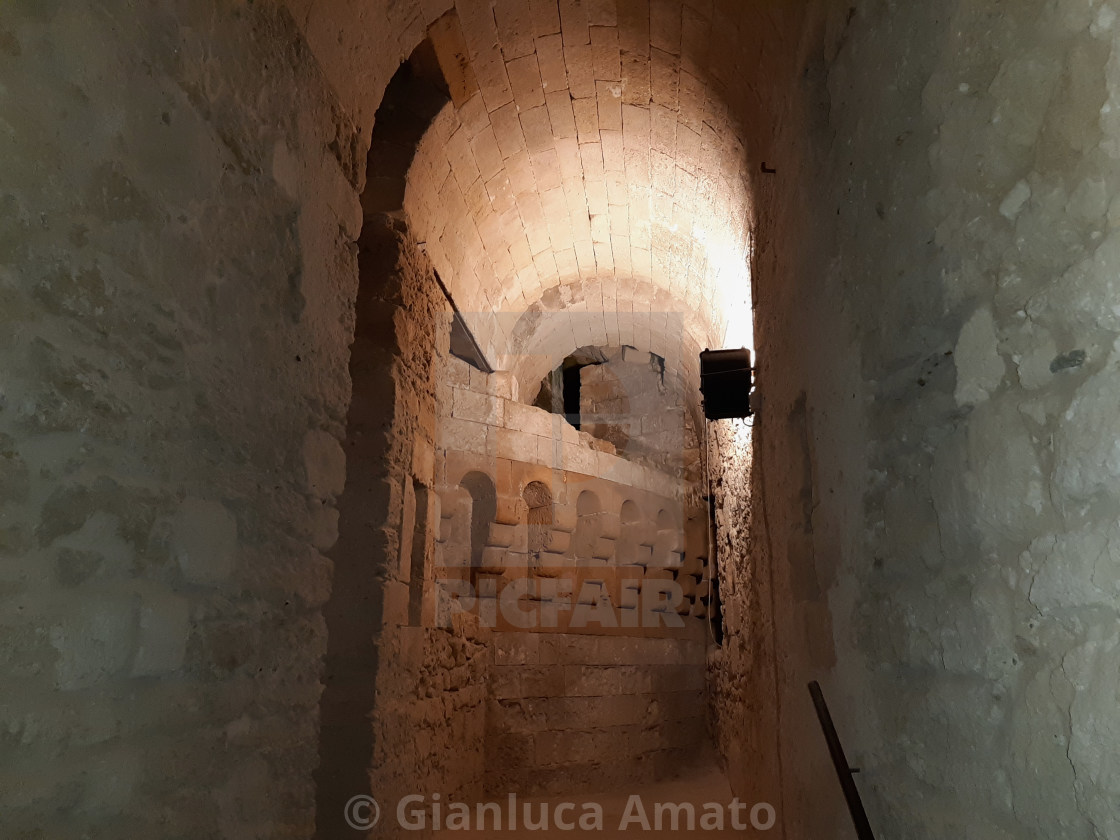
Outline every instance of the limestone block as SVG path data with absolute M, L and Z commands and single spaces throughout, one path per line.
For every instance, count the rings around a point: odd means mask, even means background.
M 568 444 L 579 444 L 580 440 L 580 431 L 565 421 L 560 424 L 561 438 L 562 443 L 565 444 L 565 451 Z
M 607 666 L 567 665 L 563 667 L 563 695 L 573 697 L 616 695 L 622 693 L 621 669 Z
M 446 418 L 441 422 L 439 430 L 441 446 L 447 450 L 485 455 L 494 454 L 494 445 L 490 433 L 491 427 L 483 423 L 465 420 L 458 418 Z
M 565 674 L 562 668 L 554 666 L 542 665 L 523 667 L 520 675 L 522 696 L 527 697 L 554 697 L 563 696 L 565 688 L 564 681 Z
M 653 546 L 646 544 L 640 544 L 635 547 L 633 563 L 637 566 L 643 568 L 650 567 L 653 563 Z
M 552 437 L 538 436 L 536 457 L 529 459 L 539 464 L 554 468 L 562 468 L 563 447 L 559 439 Z
M 340 496 L 345 487 L 346 473 L 346 460 L 345 453 L 340 443 L 333 435 L 321 430 L 312 430 L 305 435 L 303 446 L 303 458 L 309 491 L 321 498 L 330 498 Z
M 486 545 L 507 548 L 514 545 L 517 539 L 517 532 L 518 528 L 516 525 L 504 524 L 500 522 L 492 522 L 489 527 Z
M 546 542 L 544 547 L 547 552 L 563 554 L 569 550 L 571 543 L 571 533 L 567 531 L 563 531 L 553 528 L 548 530 Z
M 679 568 L 681 575 L 690 575 L 697 576 L 702 574 L 707 562 L 707 558 L 694 555 L 685 555 L 684 559 Z
M 186 579 L 194 583 L 213 585 L 226 580 L 234 570 L 238 555 L 238 530 L 236 521 L 231 513 L 218 501 L 189 498 L 182 502 L 172 522 L 171 553 L 178 563 Z
M 596 559 L 607 561 L 611 560 L 615 554 L 615 540 L 611 538 L 603 536 L 599 536 L 594 542 L 594 546 L 591 551 L 591 556 Z
M 528 511 L 528 507 L 524 499 L 518 496 L 498 496 L 495 521 L 502 524 L 514 526 L 525 521 Z
M 531 434 L 513 429 L 499 428 L 496 432 L 496 450 L 499 457 L 517 461 L 525 460 L 537 452 L 537 435 Z
M 554 505 L 553 531 L 571 532 L 575 530 L 579 520 L 578 512 L 575 505 L 563 505 L 558 504 Z
M 605 598 L 606 594 L 602 582 L 593 580 L 583 580 L 576 593 L 576 603 L 586 605 L 597 604 Z
M 412 473 L 424 486 L 431 486 L 435 479 L 435 448 L 431 442 L 421 439 L 414 439 L 412 462 Z
M 497 699 L 506 699 L 519 698 L 523 696 L 520 682 L 520 678 L 525 669 L 525 665 L 511 663 L 504 665 L 496 665 L 493 669 L 488 682 L 491 696 Z
M 584 475 L 593 476 L 598 474 L 598 462 L 596 456 L 596 452 L 579 445 L 565 444 L 563 449 L 564 453 L 563 465 L 565 470 Z
M 479 567 L 479 571 L 494 574 L 499 574 L 506 569 L 506 559 L 507 549 L 502 547 L 492 546 L 488 546 L 483 549 Z
M 459 419 L 491 426 L 501 426 L 503 422 L 503 401 L 487 394 L 461 389 L 453 389 L 452 417 Z
M 494 641 L 494 648 L 495 664 L 499 666 L 508 665 L 533 665 L 537 663 L 539 655 L 540 636 L 532 633 L 502 633 L 496 635 Z
M 534 576 L 549 578 L 559 577 L 569 575 L 577 566 L 575 559 L 562 553 L 546 551 L 542 551 L 537 556 L 536 561 L 531 564 Z
M 616 568 L 616 573 L 622 588 L 636 590 L 640 589 L 642 580 L 646 573 L 645 567 L 638 565 L 623 565 Z
M 565 422 L 562 418 L 537 407 L 524 405 L 520 403 L 512 402 L 507 405 L 506 425 L 510 428 L 546 438 L 560 437 L 559 425 Z
M 621 525 L 620 517 L 616 514 L 603 511 L 594 515 L 597 524 L 598 532 L 601 536 L 614 540 L 619 538 Z
M 390 627 L 408 626 L 409 619 L 410 588 L 407 583 L 391 580 L 387 580 L 384 585 L 383 610 L 383 622 L 385 626 Z
M 524 570 L 530 567 L 533 556 L 516 546 L 507 551 L 505 561 L 507 570 Z

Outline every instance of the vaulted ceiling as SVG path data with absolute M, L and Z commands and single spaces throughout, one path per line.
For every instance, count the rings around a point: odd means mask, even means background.
M 744 149 L 723 95 L 743 59 L 734 39 L 744 4 L 662 0 L 462 0 L 428 29 L 453 97 L 424 136 L 409 173 L 404 205 L 414 230 L 492 362 L 530 384 L 577 346 L 631 344 L 661 354 L 671 369 L 693 382 L 698 350 L 723 343 L 729 319 L 748 317 L 748 186 Z

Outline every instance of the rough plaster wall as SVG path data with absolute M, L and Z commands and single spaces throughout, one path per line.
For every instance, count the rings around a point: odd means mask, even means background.
M 778 809 L 781 803 L 780 770 L 777 740 L 779 713 L 776 691 L 772 606 L 772 584 L 764 516 L 761 510 L 760 476 L 754 469 L 752 438 L 744 425 L 735 429 L 736 422 L 720 421 L 709 424 L 706 457 L 713 466 L 711 491 L 715 498 L 716 561 L 724 634 L 722 645 L 708 656 L 709 701 L 711 724 L 734 791 L 745 802 L 769 802 Z
M 170 836 L 306 837 L 311 832 L 323 604 L 329 578 L 330 509 L 342 481 L 340 435 L 349 394 L 345 360 L 355 269 L 345 243 L 357 236 L 357 197 L 330 145 L 351 130 L 289 17 L 278 9 L 243 6 L 217 14 L 202 3 L 121 11 L 86 3 L 8 3 L 0 23 L 3 128 L 0 146 L 0 355 L 4 372 L 0 390 L 0 537 L 3 770 L 0 821 L 5 836 Z
M 770 622 L 779 657 L 783 819 L 787 837 L 825 836 L 846 818 L 803 684 L 821 678 L 878 833 L 911 837 L 1114 837 L 1117 833 L 1118 651 L 1116 564 L 1118 387 L 1113 198 L 1120 186 L 1116 121 L 1117 7 L 1105 2 L 978 2 L 899 5 L 870 2 L 775 23 L 787 46 L 804 45 L 798 63 L 775 75 L 774 137 L 760 137 L 752 149 L 778 172 L 756 176 L 759 245 L 754 263 L 762 412 L 755 430 L 754 490 L 766 498 L 730 537 L 754 551 L 735 562 L 737 576 L 773 574 L 776 609 Z M 734 685 L 742 673 L 717 674 L 717 685 Z M 725 727 L 722 739 L 727 754 L 736 735 Z

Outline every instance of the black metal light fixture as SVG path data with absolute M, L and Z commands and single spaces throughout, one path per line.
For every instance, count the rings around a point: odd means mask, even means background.
M 705 417 L 709 420 L 749 417 L 753 414 L 750 399 L 752 380 L 751 353 L 747 348 L 733 349 L 705 350 L 700 353 L 700 383 Z

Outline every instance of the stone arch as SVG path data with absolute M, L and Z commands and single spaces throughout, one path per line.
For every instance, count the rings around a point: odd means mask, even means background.
M 395 72 L 378 107 L 361 199 L 363 222 L 357 242 L 358 277 L 349 365 L 352 394 L 346 421 L 346 487 L 339 499 L 339 537 L 329 554 L 334 564 L 330 598 L 324 609 L 327 631 L 323 694 L 320 701 L 319 767 L 316 772 L 316 825 L 318 836 L 340 836 L 348 830 L 343 822 L 345 796 L 372 792 L 370 769 L 374 764 L 375 729 L 369 724 L 374 715 L 381 664 L 377 648 L 395 613 L 384 581 L 400 582 L 410 594 L 406 615 L 420 616 L 426 542 L 434 525 L 428 518 L 428 478 L 421 479 L 393 453 L 416 444 L 413 432 L 427 404 L 407 379 L 398 376 L 396 367 L 411 367 L 417 381 L 429 376 L 434 359 L 431 341 L 417 346 L 416 336 L 434 333 L 439 292 L 429 266 L 416 258 L 418 248 L 401 216 L 405 180 L 423 134 L 448 99 L 430 43 L 423 40 Z M 396 499 L 392 487 L 404 488 Z

